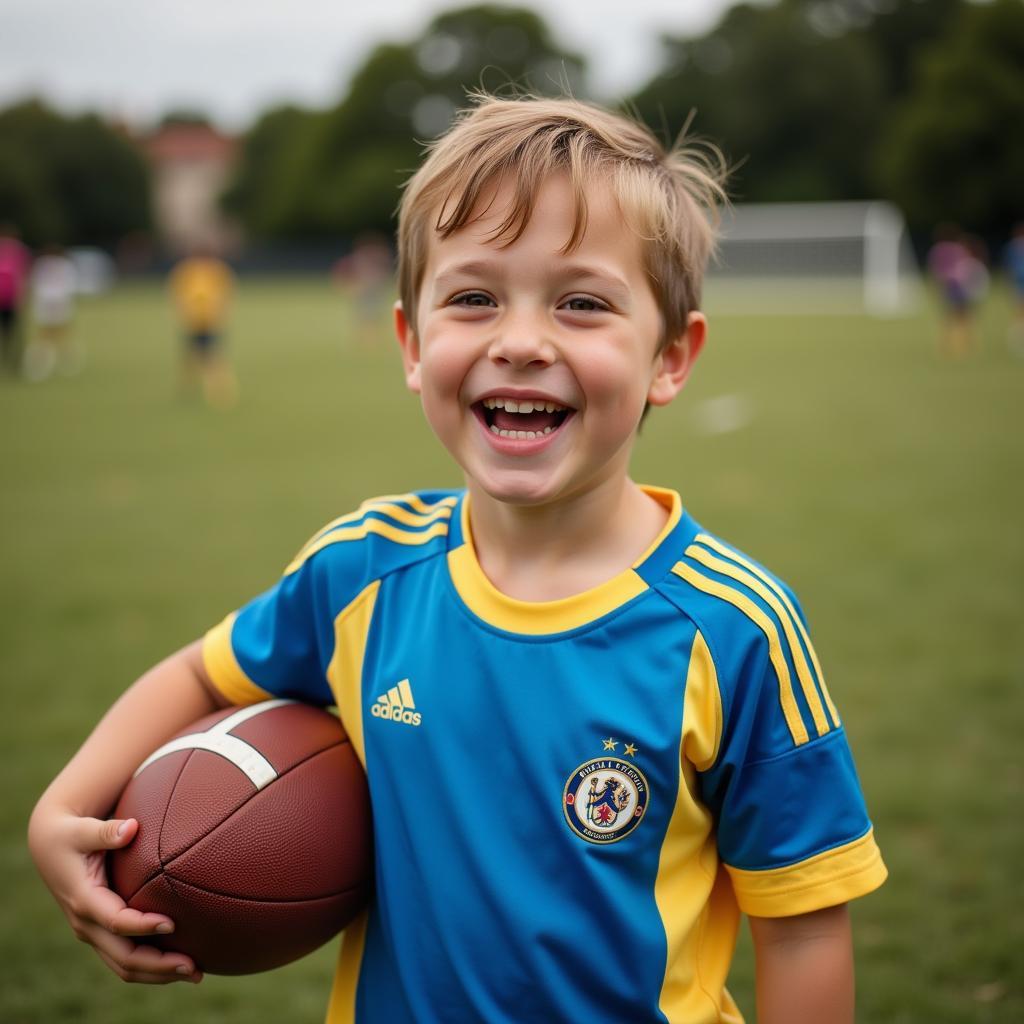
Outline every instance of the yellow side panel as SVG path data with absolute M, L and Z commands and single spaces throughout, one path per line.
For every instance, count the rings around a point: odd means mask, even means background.
M 326 1024 L 354 1024 L 355 1020 L 356 996 L 359 972 L 365 944 L 368 915 L 365 911 L 347 927 L 343 935 L 339 958 L 328 1006 Z
M 365 769 L 366 763 L 362 716 L 362 675 L 366 644 L 380 583 L 374 580 L 335 618 L 335 648 L 326 673 L 342 722 L 358 757 Z M 327 1024 L 352 1024 L 355 1019 L 355 1002 L 357 985 L 365 943 L 367 916 L 365 912 L 351 924 L 344 933 L 327 1015 Z
M 705 768 L 714 760 L 721 734 L 721 709 L 716 672 L 706 644 L 698 632 L 691 653 L 684 700 L 681 772 L 675 804 L 662 848 L 654 895 L 665 930 L 667 947 L 666 967 L 659 1007 L 671 1024 L 741 1024 L 741 1018 L 724 986 L 735 946 L 739 915 L 728 877 L 718 862 L 711 815 L 698 799 L 694 758 Z
M 367 639 L 380 582 L 374 580 L 336 617 L 334 626 L 335 644 L 333 655 L 327 669 L 327 677 L 344 727 L 364 769 L 366 764 L 362 720 L 362 699 L 361 688 L 363 664 Z

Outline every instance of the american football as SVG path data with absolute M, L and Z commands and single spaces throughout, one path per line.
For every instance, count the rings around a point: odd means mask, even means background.
M 313 951 L 341 930 L 365 906 L 372 876 L 372 834 L 369 797 L 363 769 L 338 719 L 326 711 L 297 702 L 276 700 L 245 707 L 224 709 L 203 718 L 153 753 L 139 768 L 120 798 L 114 816 L 139 819 L 139 830 L 133 843 L 108 855 L 110 886 L 135 910 L 166 914 L 176 923 L 173 935 L 147 937 L 146 942 L 190 955 L 202 971 L 215 974 L 250 974 L 281 966 Z

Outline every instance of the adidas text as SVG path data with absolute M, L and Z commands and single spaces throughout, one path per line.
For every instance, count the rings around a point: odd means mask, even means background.
M 411 711 L 395 705 L 375 703 L 371 708 L 371 714 L 375 717 L 392 721 L 396 723 L 417 726 L 421 724 L 421 713 L 417 711 Z

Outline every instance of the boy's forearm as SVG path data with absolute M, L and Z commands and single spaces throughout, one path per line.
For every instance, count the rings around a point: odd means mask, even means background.
M 109 813 L 134 770 L 156 748 L 191 722 L 225 704 L 211 683 L 202 662 L 200 645 L 197 641 L 166 659 L 140 677 L 111 707 L 79 750 L 51 784 L 39 802 L 40 806 L 60 806 L 80 816 L 103 817 Z
M 807 914 L 777 919 L 751 918 L 750 923 L 755 949 L 758 1024 L 853 1024 L 855 996 L 852 938 L 847 907 L 842 905 Z

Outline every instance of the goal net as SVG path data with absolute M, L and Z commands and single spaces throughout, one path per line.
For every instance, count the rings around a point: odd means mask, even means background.
M 914 312 L 920 297 L 920 271 L 908 238 L 903 215 L 890 202 L 861 202 L 743 204 L 724 210 L 718 258 L 708 270 L 704 304 L 710 311 L 724 313 L 865 313 L 877 316 L 898 316 Z

